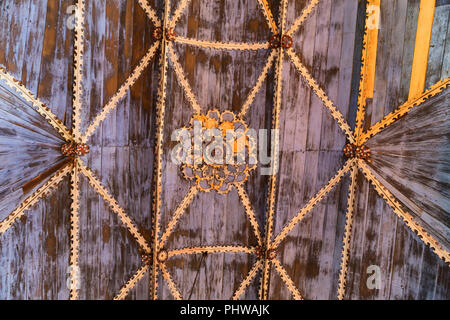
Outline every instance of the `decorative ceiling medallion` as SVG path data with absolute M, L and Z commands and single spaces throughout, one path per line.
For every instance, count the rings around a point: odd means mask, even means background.
M 69 143 L 63 144 L 61 147 L 61 153 L 65 156 L 70 157 L 79 156 L 83 156 L 87 155 L 90 151 L 89 147 L 87 144 L 71 142 Z
M 212 110 L 205 114 L 196 114 L 191 119 L 189 128 L 183 128 L 188 140 L 186 147 L 179 151 L 178 155 L 181 163 L 181 170 L 185 178 L 197 185 L 199 189 L 206 192 L 215 191 L 222 194 L 226 194 L 235 186 L 243 184 L 257 165 L 256 142 L 249 133 L 248 125 L 229 110 L 221 113 L 217 110 Z
M 274 36 L 273 34 L 269 40 L 269 44 L 270 48 L 275 49 L 281 48 L 280 47 L 280 46 L 284 48 L 285 49 L 289 49 L 291 48 L 293 44 L 293 40 L 291 36 L 287 35 L 281 35 L 275 34 Z
M 358 146 L 354 144 L 347 144 L 344 149 L 344 153 L 347 158 L 357 158 L 363 160 L 365 160 L 371 162 L 371 152 L 370 148 L 364 145 Z
M 158 252 L 157 259 L 159 263 L 163 263 L 167 261 L 168 257 L 169 257 L 168 254 L 167 250 L 163 249 L 162 249 Z
M 163 40 L 163 36 L 165 36 L 164 39 L 168 41 L 173 41 L 176 39 L 177 33 L 172 29 L 174 28 L 169 28 L 165 30 L 162 29 L 164 28 L 157 27 L 159 28 L 155 28 L 153 32 L 153 37 L 155 41 Z

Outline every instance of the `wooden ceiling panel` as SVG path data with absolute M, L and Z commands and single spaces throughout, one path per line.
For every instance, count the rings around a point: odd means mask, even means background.
M 118 214 L 112 210 L 106 201 L 100 197 L 85 177 L 80 177 L 80 200 L 81 208 L 79 217 L 80 221 L 79 256 L 79 298 L 84 300 L 101 299 L 111 300 L 119 293 L 121 288 L 141 266 L 142 262 L 139 247 L 131 234 L 123 225 Z
M 360 172 L 358 178 L 353 226 L 353 237 L 351 242 L 350 257 L 347 284 L 346 299 L 397 299 L 448 299 L 448 281 L 436 281 L 438 277 L 446 277 L 448 273 L 448 266 L 424 244 L 416 234 L 409 229 L 406 225 L 392 210 L 368 182 L 363 180 L 363 176 Z M 379 289 L 371 290 L 367 284 L 374 272 L 367 269 L 371 266 L 379 267 L 380 283 Z M 446 275 L 440 274 L 440 268 L 444 268 Z
M 26 300 L 57 299 L 66 300 L 70 296 L 66 283 L 69 260 L 70 201 L 70 178 L 66 176 L 56 189 L 40 202 L 35 205 L 12 226 L 2 237 L 0 243 L 0 264 L 1 270 L 0 279 L 1 295 L 2 299 Z
M 448 190 L 447 149 L 448 62 L 445 38 L 449 7 L 446 1 L 407 0 L 401 1 L 379 0 L 211 0 L 152 0 L 76 1 L 74 7 L 62 0 L 34 1 L 0 2 L 0 270 L 0 298 L 100 299 L 448 299 Z M 269 143 L 267 149 L 278 147 L 279 153 L 266 165 L 259 150 L 258 167 L 231 183 L 221 182 L 221 170 L 234 177 L 233 167 L 216 165 L 197 173 L 198 182 L 172 158 L 174 130 L 190 126 L 192 118 L 200 119 L 204 127 L 225 129 L 238 124 L 256 130 L 277 128 L 280 138 Z M 373 290 L 367 283 L 369 266 L 379 266 L 382 287 Z M 263 172 L 269 165 L 277 169 L 273 172 Z M 380 8 L 379 26 L 375 16 Z

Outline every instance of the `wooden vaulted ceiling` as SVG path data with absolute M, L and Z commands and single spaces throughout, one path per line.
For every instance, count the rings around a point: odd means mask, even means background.
M 450 5 L 447 1 L 421 1 L 287 0 L 279 1 L 253 0 L 154 0 L 76 1 L 75 6 L 61 0 L 5 2 L 0 3 L 0 284 L 0 298 L 69 299 L 301 299 L 449 299 L 449 167 L 448 163 L 449 45 L 448 32 Z M 184 177 L 179 167 L 170 161 L 172 131 L 189 125 L 191 117 L 211 110 L 231 111 L 254 129 L 280 129 L 278 172 L 273 176 L 260 175 L 260 166 L 244 184 L 236 184 L 229 193 L 207 192 Z M 71 142 L 88 144 L 90 151 L 86 155 L 69 158 L 61 155 L 61 145 Z M 343 149 L 348 143 L 371 148 L 371 161 L 345 157 Z M 367 288 L 367 266 L 378 265 L 381 271 L 381 289 Z M 292 47 L 272 44 L 274 33 L 292 37 Z M 371 28 L 374 7 L 380 6 L 380 28 Z M 174 34 L 173 40 L 162 32 L 162 40 L 154 31 L 165 26 Z M 78 12 L 78 24 L 69 29 L 67 22 Z

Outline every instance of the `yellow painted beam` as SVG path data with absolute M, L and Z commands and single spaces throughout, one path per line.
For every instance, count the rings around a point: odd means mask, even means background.
M 368 15 L 367 28 L 368 36 L 367 51 L 366 64 L 367 62 L 366 77 L 366 82 L 365 86 L 366 98 L 373 98 L 374 91 L 375 77 L 376 65 L 377 57 L 378 37 L 380 18 L 380 0 L 371 0 L 368 4 L 367 11 Z
M 412 70 L 409 94 L 409 99 L 413 99 L 414 97 L 418 96 L 424 92 L 429 52 L 434 17 L 435 5 L 435 0 L 421 0 L 418 21 Z

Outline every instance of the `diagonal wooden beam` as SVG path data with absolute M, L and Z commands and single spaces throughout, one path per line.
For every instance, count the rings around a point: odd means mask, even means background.
M 236 188 L 241 201 L 243 206 L 244 206 L 247 216 L 252 227 L 259 246 L 263 246 L 263 239 L 261 235 L 260 230 L 258 223 L 256 219 L 255 213 L 251 205 L 250 201 L 246 192 L 242 186 L 237 184 Z
M 113 212 L 117 214 L 130 233 L 135 238 L 137 242 L 146 253 L 151 252 L 150 247 L 145 239 L 130 218 L 120 206 L 118 203 L 109 192 L 101 183 L 100 181 L 89 168 L 85 166 L 79 158 L 77 158 L 79 169 L 82 174 L 87 178 L 89 183 L 96 191 L 109 205 Z
M 393 210 L 396 215 L 403 220 L 408 227 L 419 236 L 420 239 L 427 245 L 442 259 L 447 263 L 450 263 L 450 253 L 443 248 L 431 235 L 427 233 L 425 229 L 417 223 L 411 215 L 403 209 L 401 204 L 397 200 L 390 192 L 387 188 L 386 188 L 377 180 L 370 167 L 362 160 L 358 160 L 358 165 L 364 174 L 367 179 L 375 188 L 377 192 L 388 204 Z
M 148 0 L 138 0 L 139 5 L 140 5 L 147 15 L 150 20 L 154 23 L 155 27 L 159 28 L 162 24 L 160 19 L 158 18 L 156 13 L 154 9 L 149 5 Z
M 169 23 L 169 27 L 171 28 L 175 28 L 176 24 L 181 16 L 181 15 L 187 6 L 191 1 L 192 0 L 181 0 L 178 4 L 178 5 Z
M 307 69 L 301 62 L 299 58 L 295 53 L 292 48 L 291 48 L 286 51 L 294 65 L 311 88 L 313 91 L 323 103 L 326 108 L 330 111 L 331 115 L 337 122 L 341 130 L 346 134 L 347 138 L 351 144 L 355 142 L 353 133 L 350 127 L 344 118 L 342 114 L 336 107 L 329 97 L 328 97 L 324 91 L 317 83 L 311 75 Z
M 355 131 L 354 134 L 356 143 L 360 146 L 360 142 L 365 118 L 367 99 L 373 97 L 374 89 L 376 64 L 378 43 L 378 39 L 379 9 L 378 12 L 369 12 L 375 8 L 379 8 L 380 3 L 380 0 L 368 0 L 366 10 L 365 29 L 363 41 L 361 69 L 359 89 L 358 104 L 356 119 Z M 370 19 L 376 19 L 373 21 Z
M 126 297 L 129 293 L 145 275 L 149 270 L 150 269 L 149 265 L 146 264 L 141 267 L 138 270 L 128 281 L 120 290 L 120 291 L 114 299 L 115 300 L 122 300 L 126 298 Z
M 160 248 L 164 247 L 165 244 L 178 222 L 181 217 L 185 212 L 187 208 L 192 202 L 199 190 L 196 186 L 192 186 L 194 187 L 191 187 L 188 193 L 180 203 L 178 207 L 175 211 L 172 217 L 170 222 L 168 224 L 166 229 L 161 237 L 160 243 L 159 246 Z
M 304 8 L 300 16 L 296 19 L 291 27 L 286 33 L 286 35 L 292 36 L 304 22 L 306 19 L 317 5 L 320 1 L 321 0 L 310 0 L 309 4 Z
M 292 294 L 294 299 L 297 300 L 303 300 L 303 298 L 300 292 L 295 285 L 291 278 L 281 264 L 279 260 L 275 258 L 270 262 L 274 265 L 282 280 L 286 285 L 288 289 L 291 293 Z
M 42 186 L 38 189 L 30 196 L 23 201 L 20 205 L 3 220 L 0 223 L 0 236 L 8 230 L 13 224 L 16 220 L 21 218 L 25 213 L 28 210 L 33 206 L 39 202 L 39 200 L 43 198 L 52 192 L 56 186 L 60 185 L 59 184 L 66 175 L 69 174 L 72 168 L 72 163 L 68 162 L 64 167 L 59 170 Z
M 160 43 L 158 40 L 150 48 L 137 66 L 115 94 L 103 108 L 101 112 L 98 113 L 92 122 L 88 127 L 81 140 L 84 143 L 86 143 L 91 135 L 94 133 L 101 123 L 106 119 L 107 115 L 117 107 L 120 101 L 124 98 L 128 91 L 134 84 L 137 80 L 143 73 L 146 68 L 150 63 L 151 59 L 153 58 Z
M 201 114 L 201 108 L 189 84 L 184 75 L 184 73 L 178 59 L 177 55 L 173 49 L 170 43 L 167 46 L 167 50 L 170 59 L 173 65 L 174 70 L 181 87 L 182 87 L 186 97 L 190 103 L 193 109 L 196 114 Z
M 387 115 L 380 121 L 376 123 L 366 132 L 362 134 L 360 140 L 360 144 L 364 144 L 364 143 L 387 127 L 391 125 L 404 116 L 411 110 L 416 107 L 420 107 L 421 104 L 432 97 L 440 93 L 444 90 L 450 86 L 450 77 L 439 82 L 434 85 L 428 90 L 424 92 L 420 95 L 406 102 L 395 110 Z
M 263 70 L 258 78 L 256 83 L 254 87 L 252 89 L 250 93 L 242 107 L 241 111 L 239 114 L 239 118 L 243 118 L 247 112 L 249 108 L 253 103 L 255 99 L 256 95 L 259 91 L 260 90 L 263 83 L 267 77 L 269 69 L 271 68 L 273 64 L 277 54 L 276 50 L 272 50 L 263 69 Z
M 275 21 L 271 10 L 267 1 L 268 0 L 258 0 L 258 2 L 260 6 L 265 17 L 269 27 L 274 34 L 277 34 L 278 30 L 277 26 Z
M 271 248 L 277 248 L 280 244 L 287 236 L 290 231 L 305 217 L 307 213 L 311 212 L 318 203 L 333 189 L 338 182 L 340 182 L 344 175 L 346 175 L 354 165 L 356 161 L 355 159 L 349 159 L 344 165 L 328 183 L 312 198 L 308 202 L 290 221 L 282 230 L 277 237 L 276 237 L 271 245 Z
M 256 276 L 258 272 L 262 268 L 263 264 L 263 260 L 258 260 L 254 265 L 250 271 L 241 283 L 238 288 L 233 295 L 232 300 L 239 300 L 240 298 L 247 288 L 251 283 L 251 282 Z
M 167 270 L 165 265 L 163 264 L 159 264 L 161 269 L 164 280 L 166 281 L 169 289 L 175 300 L 182 300 L 182 298 L 181 294 L 178 289 L 170 274 Z
M 0 67 L 0 80 L 4 80 L 6 84 L 16 91 L 20 96 L 28 102 L 32 104 L 32 106 L 39 114 L 45 118 L 48 122 L 61 136 L 64 140 L 69 141 L 73 140 L 72 134 L 68 128 L 56 117 L 49 108 L 31 93 L 28 89 L 23 86 L 21 82 L 17 80 L 7 72 L 4 68 Z

